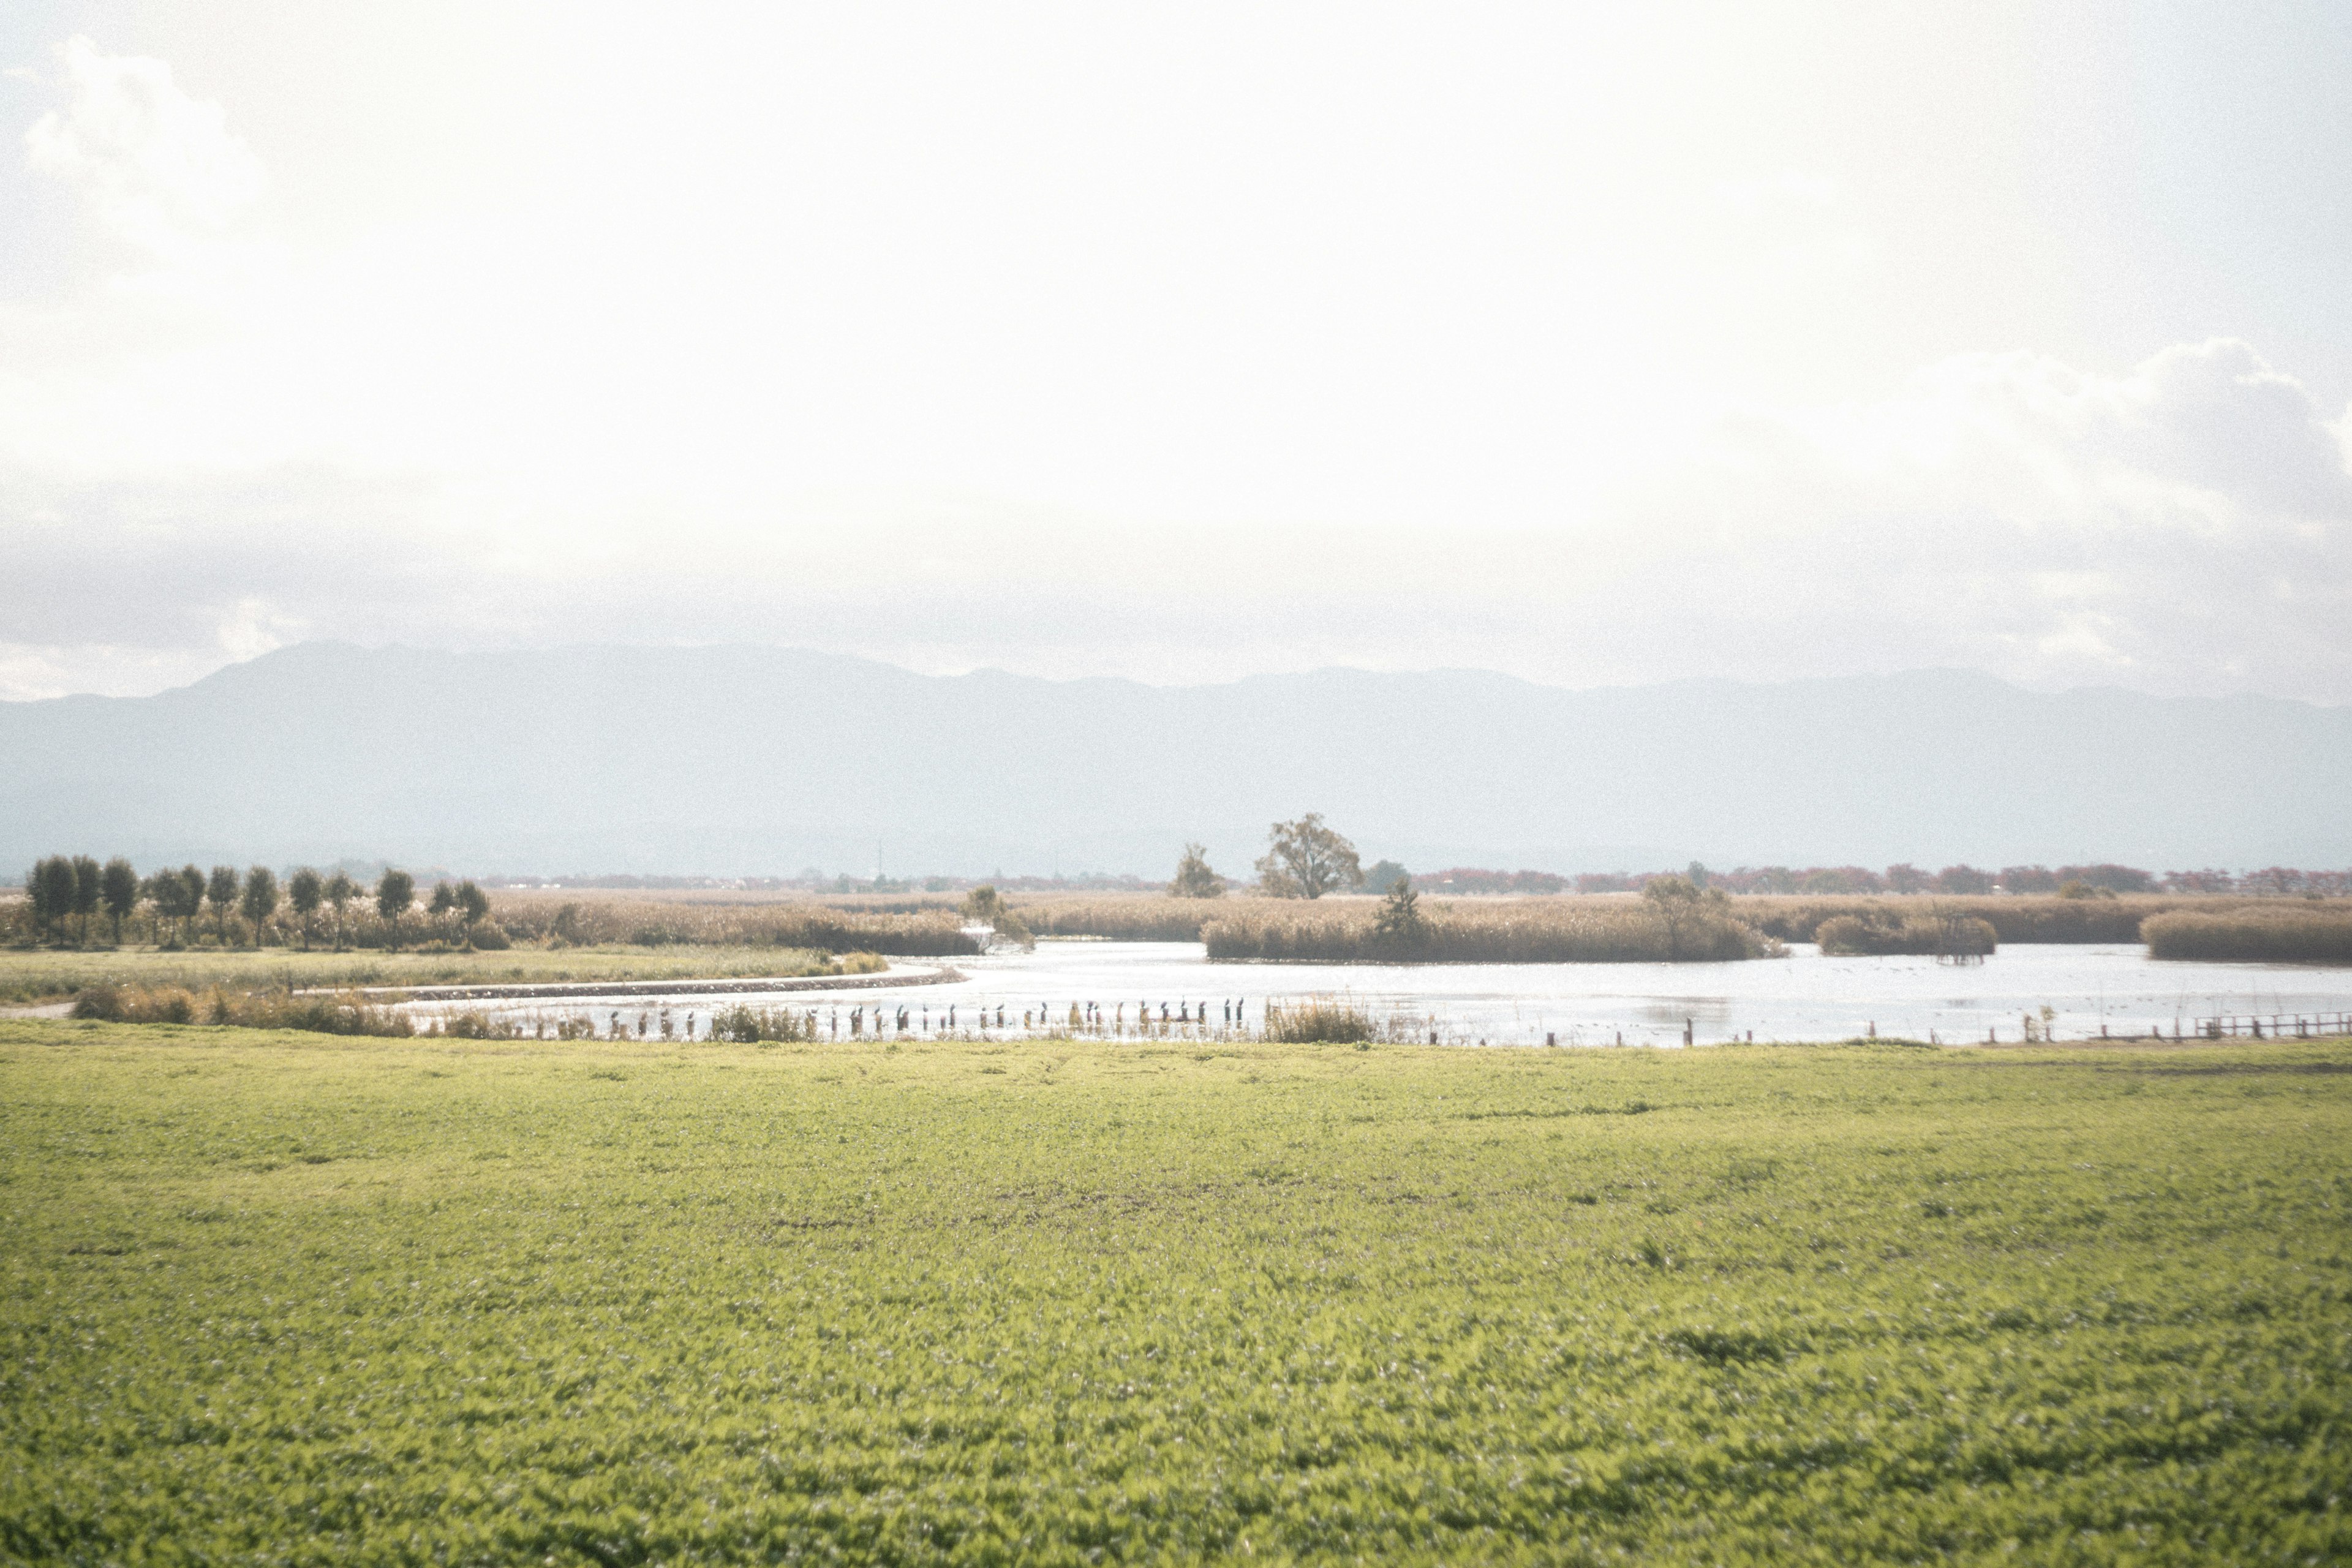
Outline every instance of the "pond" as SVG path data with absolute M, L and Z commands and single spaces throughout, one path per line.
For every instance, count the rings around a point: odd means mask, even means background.
M 824 1025 L 847 1035 L 853 1009 L 869 1035 L 877 1012 L 908 1008 L 910 1033 L 946 1033 L 973 1035 L 984 1011 L 988 1037 L 1023 1034 L 1022 1019 L 1066 1021 L 1071 1005 L 1092 1004 L 1132 1035 L 1140 1006 L 1195 1020 L 1183 1033 L 1222 1033 L 1237 1002 L 1245 1028 L 1258 1027 L 1266 1004 L 1325 994 L 1352 998 L 1412 1037 L 1473 1045 L 1670 1045 L 1737 1039 L 1819 1041 L 1869 1034 L 1955 1043 L 2021 1040 L 2026 1017 L 2064 1039 L 2194 1030 L 2197 1020 L 2218 1016 L 2340 1014 L 2352 1008 L 2352 968 L 2156 962 L 2139 946 L 2007 945 L 1985 963 L 1958 968 L 1922 957 L 1826 957 L 1811 945 L 1792 944 L 1788 959 L 1713 964 L 1318 965 L 1209 963 L 1202 944 L 1048 940 L 1033 951 L 953 960 L 961 981 L 828 991 L 409 1005 L 419 1016 L 467 1007 L 524 1019 L 592 1016 L 603 1033 L 616 1012 L 626 1027 L 667 1007 L 681 1031 L 689 1014 L 704 1032 L 713 1009 L 737 1004 L 816 1009 Z M 932 973 L 932 964 L 908 961 L 908 976 Z

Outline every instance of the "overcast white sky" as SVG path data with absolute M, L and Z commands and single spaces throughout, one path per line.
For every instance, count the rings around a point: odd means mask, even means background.
M 473 647 L 584 640 L 789 642 L 913 665 L 1191 681 L 1328 664 L 1482 667 L 1572 687 L 1706 674 L 1761 679 L 1958 664 L 2029 682 L 2352 700 L 2352 8 L 2331 4 L 826 6 L 535 0 L 8 1 L 0 27 L 0 697 L 148 692 L 305 637 Z

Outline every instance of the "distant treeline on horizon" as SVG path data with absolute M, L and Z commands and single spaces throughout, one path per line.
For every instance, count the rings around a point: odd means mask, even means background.
M 1418 890 L 1438 897 L 1636 893 L 1659 878 L 1680 875 L 1727 893 L 1784 896 L 2071 894 L 2210 894 L 2352 897 L 2352 869 L 2321 870 L 2274 866 L 2242 872 L 2216 868 L 2156 872 L 2119 864 L 2008 866 L 1996 870 L 1955 864 L 1932 872 L 1905 862 L 1876 870 L 1858 866 L 1708 868 L 1695 862 L 1678 870 L 1568 874 L 1463 867 L 1412 872 L 1391 859 L 1367 868 L 1364 891 L 1383 895 L 1398 876 L 1410 875 Z M 1007 893 L 1081 892 L 1163 893 L 1170 883 L 1127 874 L 971 877 L 939 875 L 861 879 L 811 870 L 791 878 L 646 875 L 480 876 L 484 886 L 518 889 L 630 891 L 737 891 L 847 895 L 961 894 L 985 884 Z M 371 881 L 390 864 L 346 859 L 331 868 Z M 454 879 L 457 873 L 437 867 L 417 873 L 426 882 Z M 1233 891 L 1248 890 L 1243 879 L 1224 878 Z

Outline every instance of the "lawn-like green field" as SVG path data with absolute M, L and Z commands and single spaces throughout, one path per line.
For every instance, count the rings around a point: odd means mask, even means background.
M 1933 1051 L 1898 1047 L 1577 1052 L 1070 1044 L 746 1047 L 356 1041 L 221 1029 L 0 1023 L 0 1555 L 83 1563 L 1099 1563 L 1133 1561 L 2308 1563 L 2352 1557 L 2352 1048 L 2337 1042 L 2162 1051 Z
M 456 984 L 487 984 L 790 976 L 821 971 L 823 955 L 801 949 L 763 947 L 614 947 L 515 948 L 500 952 L 331 951 L 279 947 L 243 948 L 0 949 L 0 1003 L 50 1003 L 98 984 L 244 989 L 268 987 L 383 987 Z

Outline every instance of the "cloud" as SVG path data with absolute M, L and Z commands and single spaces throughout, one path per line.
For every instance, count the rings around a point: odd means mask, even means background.
M 37 120 L 25 137 L 30 166 L 74 185 L 103 225 L 119 237 L 158 256 L 170 257 L 220 234 L 261 195 L 265 183 L 260 164 L 245 144 L 228 131 L 223 107 L 194 99 L 177 88 L 169 64 L 148 57 L 103 55 L 89 37 L 77 36 L 58 47 L 58 56 L 70 101 Z
M 2352 700 L 2352 480 L 2342 426 L 2328 424 L 2308 390 L 2240 341 L 2168 346 L 2123 375 L 2101 375 L 2032 353 L 1968 354 L 1922 368 L 1897 395 L 1866 404 L 1753 412 L 1726 423 L 1697 461 L 1643 502 L 1652 521 L 1715 519 L 1674 567 L 1687 595 L 1724 594 L 1742 621 L 1762 605 L 1849 659 L 1873 638 L 1913 651 L 1906 662 L 1964 662 L 2042 684 L 2110 679 L 2160 690 L 2268 689 L 2336 703 Z

